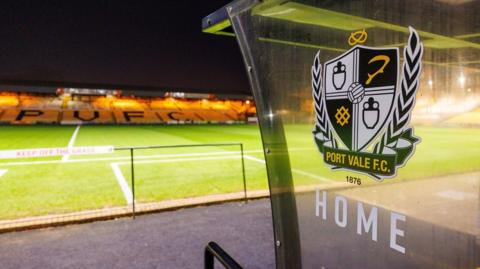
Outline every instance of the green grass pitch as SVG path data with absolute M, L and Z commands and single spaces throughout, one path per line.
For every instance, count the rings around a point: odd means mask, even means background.
M 70 212 L 123 205 L 127 203 L 112 167 L 117 166 L 130 186 L 129 151 L 116 151 L 112 154 L 72 156 L 65 163 L 58 157 L 0 160 L 0 169 L 7 170 L 0 178 L 0 219 L 9 219 L 40 215 Z M 243 186 L 238 146 L 219 147 L 135 150 L 136 202 L 146 202 L 242 191 Z M 173 126 L 81 126 L 73 146 L 111 145 L 119 147 L 208 143 L 239 142 L 244 143 L 247 186 L 249 190 L 267 189 L 268 186 L 258 126 L 246 125 L 195 125 Z M 404 168 L 400 168 L 396 181 L 429 178 L 436 176 L 477 171 L 480 167 L 480 129 L 417 127 L 414 132 L 423 139 L 417 146 L 416 153 Z M 331 172 L 323 163 L 321 155 L 316 150 L 309 125 L 289 125 L 285 128 L 295 184 L 319 183 L 324 178 L 345 182 L 345 176 L 354 173 L 342 171 Z M 76 126 L 0 126 L 0 150 L 67 146 Z M 376 182 L 364 175 L 358 175 L 366 183 Z

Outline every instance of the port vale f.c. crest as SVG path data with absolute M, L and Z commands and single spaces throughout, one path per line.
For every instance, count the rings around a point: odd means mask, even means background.
M 423 46 L 416 31 L 410 26 L 410 34 L 406 45 L 403 51 L 403 65 L 400 70 L 400 57 L 398 48 L 383 48 L 369 47 L 357 45 L 341 55 L 328 61 L 323 66 L 320 62 L 320 51 L 316 54 L 312 68 L 312 85 L 315 104 L 316 122 L 313 134 L 318 148 L 323 155 L 324 162 L 334 169 L 344 169 L 367 174 L 378 180 L 395 176 L 398 168 L 405 165 L 409 158 L 413 153 L 419 138 L 413 135 L 413 129 L 409 124 L 419 84 Z

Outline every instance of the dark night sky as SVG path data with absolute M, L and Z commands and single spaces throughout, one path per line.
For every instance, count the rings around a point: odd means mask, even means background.
M 113 0 L 110 1 L 1 1 L 0 6 L 0 82 L 21 81 L 84 83 L 98 86 L 105 85 L 137 86 L 159 88 L 183 88 L 211 92 L 238 93 L 250 93 L 240 53 L 234 38 L 201 33 L 201 19 L 224 5 L 229 1 L 211 0 L 200 1 L 190 0 L 123 1 Z

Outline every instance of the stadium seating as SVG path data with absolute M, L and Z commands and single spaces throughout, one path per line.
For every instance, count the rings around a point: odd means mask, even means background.
M 480 108 L 477 109 L 472 111 L 461 113 L 452 117 L 443 122 L 449 125 L 464 126 L 480 126 Z
M 178 105 L 177 107 L 176 101 L 172 98 L 167 98 L 165 99 L 156 99 L 152 100 L 150 104 L 150 108 L 155 110 L 156 109 L 172 109 L 176 110 L 181 108 Z
M 147 110 L 114 110 L 114 114 L 116 121 L 116 123 L 125 124 L 148 124 L 163 123 L 162 119 L 158 117 L 158 116 L 155 112 Z
M 1 117 L 0 122 L 4 123 L 17 124 L 35 124 L 39 123 L 46 124 L 54 124 L 59 123 L 59 119 L 60 111 L 58 110 L 51 110 L 29 109 L 8 109 L 3 112 Z
M 194 123 L 224 123 L 247 122 L 247 114 L 250 118 L 255 112 L 255 107 L 249 102 L 238 100 L 177 99 L 173 98 L 147 97 L 88 96 L 68 95 L 59 96 L 44 94 L 40 95 L 24 93 L 0 92 L 0 123 L 5 124 L 171 124 Z
M 71 110 L 67 109 L 62 111 L 61 124 L 106 124 L 113 123 L 114 119 L 111 112 L 106 110 Z
M 0 94 L 0 107 L 3 108 L 13 108 L 18 106 L 19 105 L 19 101 L 17 95 L 15 94 L 8 94 L 3 93 L 5 94 Z
M 480 101 L 480 97 L 476 95 L 470 95 L 469 98 L 456 98 L 450 95 L 448 96 L 443 96 L 436 99 L 425 97 L 420 97 L 417 101 L 413 113 L 412 120 L 414 124 L 426 125 L 439 124 L 446 126 L 476 126 L 480 125 Z
M 182 123 L 202 123 L 207 121 L 207 120 L 198 116 L 195 112 L 186 110 L 166 110 L 158 111 L 157 109 L 156 114 L 166 123 L 170 123 L 168 124 L 175 123 L 177 124 Z

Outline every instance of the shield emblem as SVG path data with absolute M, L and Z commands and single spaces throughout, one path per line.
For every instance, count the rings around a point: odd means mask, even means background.
M 356 46 L 343 54 L 325 63 L 323 78 L 324 78 L 324 96 L 329 120 L 332 127 L 337 136 L 350 151 L 360 151 L 368 146 L 370 142 L 374 140 L 384 126 L 392 110 L 394 98 L 398 87 L 399 67 L 399 53 L 398 48 L 376 48 L 361 46 Z

